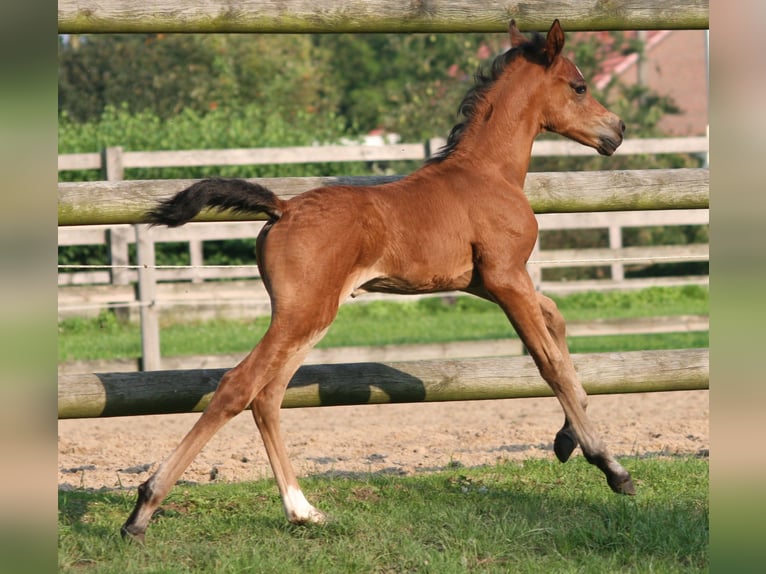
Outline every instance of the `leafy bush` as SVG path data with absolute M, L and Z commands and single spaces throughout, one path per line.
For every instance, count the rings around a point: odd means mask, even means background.
M 302 113 L 291 119 L 250 106 L 237 110 L 217 109 L 204 115 L 187 108 L 174 117 L 163 119 L 151 112 L 131 113 L 125 105 L 119 107 L 108 106 L 99 120 L 81 123 L 75 122 L 64 112 L 59 119 L 59 153 L 79 153 L 98 152 L 109 146 L 121 146 L 126 150 L 142 151 L 163 150 L 218 149 L 249 147 L 300 146 L 332 143 L 349 136 L 344 127 L 344 121 L 336 116 Z M 349 175 L 369 175 L 374 168 L 362 162 L 352 163 L 239 166 L 206 166 L 186 168 L 142 168 L 126 169 L 125 179 L 201 178 L 216 175 L 228 177 L 267 177 Z M 241 264 L 254 262 L 254 240 L 205 243 L 205 260 L 212 264 Z M 59 264 L 109 264 L 105 246 L 67 246 L 59 248 Z M 188 247 L 184 244 L 157 244 L 157 263 L 161 265 L 188 264 Z M 59 171 L 59 181 L 96 181 L 104 178 L 99 170 Z M 131 245 L 130 262 L 135 265 L 135 248 Z
M 99 120 L 82 123 L 75 122 L 65 112 L 60 115 L 58 128 L 59 154 L 98 152 L 109 146 L 121 146 L 127 151 L 217 149 L 320 145 L 337 142 L 342 137 L 352 137 L 344 127 L 344 121 L 336 116 L 300 113 L 293 117 L 285 117 L 252 105 L 236 109 L 219 109 L 203 114 L 187 109 L 172 118 L 164 119 L 150 112 L 131 113 L 125 105 L 119 107 L 107 106 Z M 370 173 L 370 168 L 363 163 L 238 166 L 206 166 L 185 168 L 135 168 L 126 170 L 125 179 L 200 178 L 215 175 L 234 177 L 273 177 L 329 175 L 361 175 Z M 59 181 L 92 181 L 104 178 L 98 170 L 59 172 Z

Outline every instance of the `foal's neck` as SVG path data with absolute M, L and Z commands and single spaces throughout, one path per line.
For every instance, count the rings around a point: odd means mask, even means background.
M 523 188 L 531 157 L 531 151 L 534 140 L 542 131 L 542 120 L 539 105 L 536 101 L 536 90 L 526 80 L 518 77 L 509 76 L 499 79 L 475 113 L 451 159 L 463 162 L 478 172 L 485 173 L 493 171 L 508 181 L 511 185 Z

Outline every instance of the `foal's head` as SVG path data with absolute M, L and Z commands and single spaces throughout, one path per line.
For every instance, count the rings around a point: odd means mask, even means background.
M 463 140 L 480 137 L 483 128 L 501 118 L 522 122 L 533 131 L 532 138 L 542 131 L 552 131 L 594 148 L 604 155 L 611 155 L 622 142 L 625 125 L 616 115 L 608 111 L 591 96 L 581 72 L 570 60 L 561 54 L 565 40 L 559 21 L 555 20 L 546 37 L 536 34 L 530 39 L 523 35 L 512 20 L 509 27 L 511 49 L 496 58 L 488 72 L 479 71 L 476 84 L 460 103 L 459 112 L 465 119 L 453 127 L 445 146 L 426 162 L 438 163 L 459 152 Z
M 622 142 L 625 125 L 619 117 L 607 110 L 593 98 L 579 69 L 567 58 L 561 54 L 565 41 L 565 37 L 558 20 L 554 21 L 544 41 L 539 36 L 531 40 L 527 39 L 518 29 L 512 19 L 509 28 L 512 50 L 521 50 L 527 55 L 526 60 L 536 60 L 543 71 L 541 88 L 537 90 L 541 129 L 557 133 L 594 148 L 602 155 L 611 155 Z

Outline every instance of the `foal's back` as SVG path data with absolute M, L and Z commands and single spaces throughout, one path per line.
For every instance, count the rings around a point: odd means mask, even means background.
M 506 218 L 501 214 L 508 209 L 508 200 L 481 197 L 477 183 L 451 173 L 447 165 L 427 165 L 402 180 L 384 185 L 365 187 L 336 186 L 316 189 L 293 198 L 286 203 L 282 217 L 261 238 L 263 252 L 261 259 L 264 273 L 270 275 L 289 260 L 291 266 L 311 266 L 311 260 L 321 256 L 323 261 L 329 257 L 333 274 L 342 284 L 336 287 L 347 294 L 368 291 L 402 293 L 417 293 L 467 289 L 473 277 L 475 249 L 495 226 Z M 333 286 L 325 270 L 317 269 L 309 274 L 326 290 Z M 518 224 L 506 224 L 507 229 L 517 228 Z

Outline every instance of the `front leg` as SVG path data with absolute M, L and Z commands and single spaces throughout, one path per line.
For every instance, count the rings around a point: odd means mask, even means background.
M 558 433 L 554 445 L 554 449 L 559 460 L 567 460 L 578 442 L 587 460 L 602 470 L 611 489 L 617 493 L 634 494 L 635 488 L 629 473 L 613 458 L 586 415 L 587 395 L 576 373 L 565 342 L 563 319 L 551 300 L 536 293 L 532 281 L 522 265 L 514 270 L 505 267 L 502 272 L 486 268 L 482 275 L 486 292 L 504 311 L 532 356 L 542 376 L 553 390 L 561 405 L 565 415 L 565 425 Z

